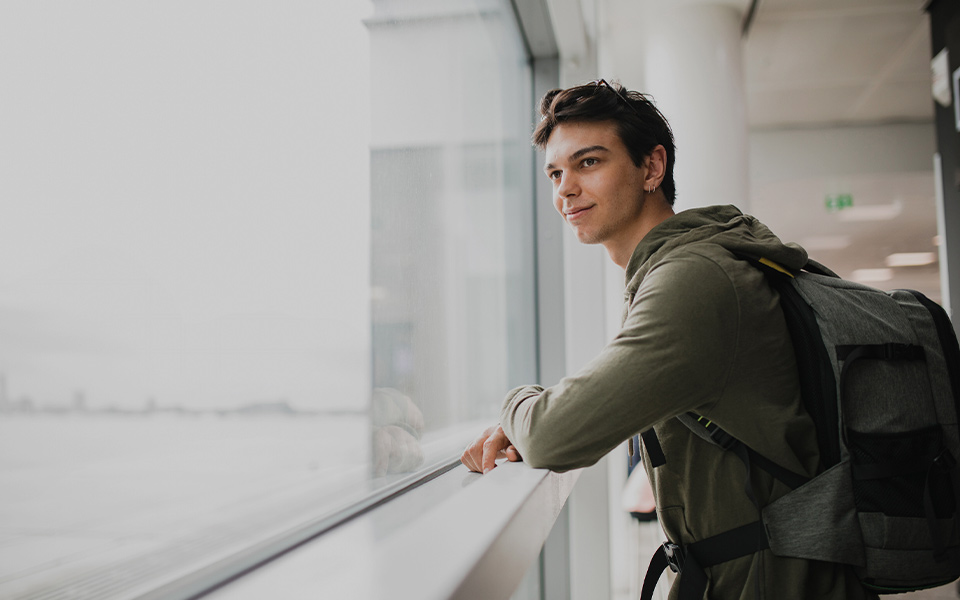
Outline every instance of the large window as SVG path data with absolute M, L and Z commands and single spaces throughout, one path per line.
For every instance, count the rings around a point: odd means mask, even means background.
M 535 379 L 532 172 L 530 71 L 512 8 L 506 0 L 445 0 L 169 2 L 16 2 L 0 5 L 0 377 L 0 598 L 38 598 L 55 589 L 97 599 L 139 594 L 333 512 L 455 457 L 480 426 L 493 420 L 506 389 Z

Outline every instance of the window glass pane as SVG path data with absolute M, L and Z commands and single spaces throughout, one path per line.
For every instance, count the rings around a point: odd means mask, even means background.
M 494 420 L 505 389 L 535 378 L 530 72 L 511 6 L 505 1 L 189 2 L 5 2 L 0 8 L 0 257 L 0 544 L 0 597 L 30 597 L 54 590 L 71 590 L 77 597 L 120 598 L 147 591 L 282 532 L 333 513 L 382 488 L 455 456 L 480 425 Z

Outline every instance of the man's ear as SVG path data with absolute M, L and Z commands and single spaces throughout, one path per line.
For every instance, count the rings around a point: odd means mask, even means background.
M 666 174 L 666 164 L 667 158 L 665 148 L 661 145 L 657 145 L 651 152 L 646 162 L 647 171 L 644 183 L 646 189 L 655 188 L 659 188 Z

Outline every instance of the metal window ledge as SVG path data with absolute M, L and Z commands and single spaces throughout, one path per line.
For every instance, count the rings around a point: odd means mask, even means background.
M 522 463 L 503 463 L 487 475 L 471 474 L 462 465 L 356 518 L 203 597 L 213 600 L 349 598 L 358 600 L 387 598 L 427 600 L 509 598 L 540 551 L 580 472 L 558 473 L 528 467 Z

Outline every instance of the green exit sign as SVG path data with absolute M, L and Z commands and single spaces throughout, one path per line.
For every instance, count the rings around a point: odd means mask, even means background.
M 828 212 L 836 212 L 853 206 L 853 199 L 851 194 L 839 194 L 837 195 L 828 195 L 825 199 L 825 205 Z

